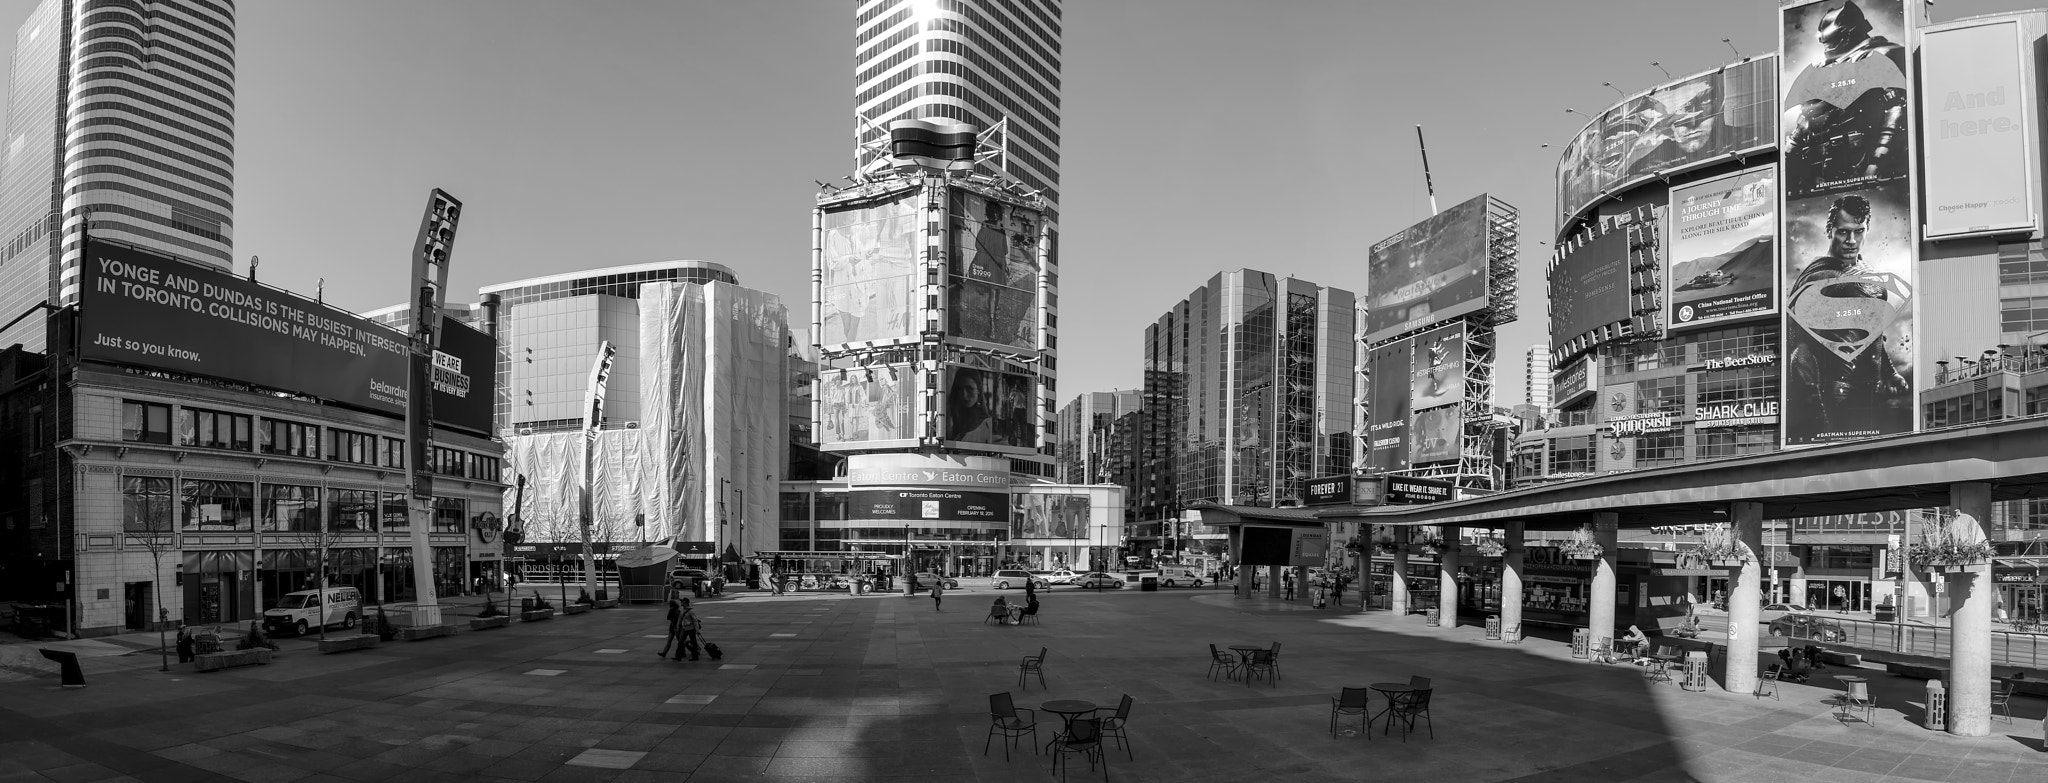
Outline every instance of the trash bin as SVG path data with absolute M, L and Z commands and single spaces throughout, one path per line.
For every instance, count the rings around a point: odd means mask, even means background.
M 1946 731 L 1946 691 L 1943 682 L 1938 679 L 1927 680 L 1925 695 L 1925 728 L 1931 730 Z
M 1432 607 L 1425 611 L 1426 619 L 1426 625 L 1434 627 L 1441 625 L 1440 611 L 1438 608 Z
M 1574 628 L 1571 641 L 1572 658 L 1584 659 L 1588 657 L 1589 639 L 1589 630 L 1585 628 Z
M 1875 610 L 1875 620 L 1879 622 L 1891 622 L 1895 621 L 1895 607 L 1890 605 L 1880 605 Z
M 1497 640 L 1501 638 L 1501 619 L 1499 615 L 1488 615 L 1485 627 L 1485 639 L 1492 640 Z
M 1159 587 L 1158 578 L 1155 576 L 1145 576 L 1141 578 L 1141 591 L 1157 591 Z
M 1709 667 L 1708 652 L 1699 650 L 1688 651 L 1684 665 L 1683 678 L 1681 684 L 1682 688 L 1689 691 L 1704 691 L 1708 688 L 1709 676 Z

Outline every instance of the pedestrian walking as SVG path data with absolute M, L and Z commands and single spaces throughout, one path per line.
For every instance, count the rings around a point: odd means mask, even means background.
M 679 624 L 682 611 L 682 604 L 687 600 L 672 596 L 669 600 L 666 617 L 668 624 L 667 634 L 664 639 L 664 646 L 657 654 L 658 659 L 667 657 L 669 651 L 672 645 L 680 646 L 680 640 L 681 632 Z
M 943 611 L 940 607 L 944 586 L 944 581 L 942 577 L 935 577 L 930 590 L 930 594 L 934 600 L 935 611 Z
M 195 660 L 194 641 L 191 631 L 185 624 L 181 622 L 176 636 L 175 647 L 179 663 L 191 662 Z
M 1334 581 L 1332 589 L 1332 596 L 1337 606 L 1342 607 L 1342 596 L 1347 578 L 1344 574 L 1339 574 Z
M 681 661 L 686 650 L 691 661 L 699 660 L 701 648 L 701 621 L 695 614 L 689 603 L 688 599 L 684 599 L 677 624 L 679 636 L 679 645 L 675 652 L 674 660 Z
M 1283 600 L 1293 600 L 1295 591 L 1295 580 L 1292 575 L 1284 575 L 1282 579 L 1283 583 Z
M 1327 589 L 1321 584 L 1317 584 L 1314 589 L 1313 602 L 1314 608 L 1319 609 L 1325 608 L 1327 604 Z

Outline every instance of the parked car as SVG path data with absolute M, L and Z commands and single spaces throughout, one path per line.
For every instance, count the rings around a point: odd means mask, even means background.
M 693 582 L 708 582 L 711 576 L 706 570 L 695 568 L 678 568 L 673 570 L 670 575 L 671 586 L 678 591 L 686 591 L 691 590 Z
M 1803 605 L 1790 603 L 1775 603 L 1765 605 L 1760 609 L 1759 622 L 1772 622 L 1787 614 L 1805 614 L 1813 611 L 1808 607 Z
M 1837 642 L 1847 638 L 1846 632 L 1839 623 L 1827 618 L 1805 614 L 1786 614 L 1771 622 L 1769 626 L 1770 635 L 1799 639 L 1816 639 L 1827 642 Z
M 345 628 L 355 628 L 360 614 L 360 594 L 356 587 L 332 587 L 327 589 L 324 601 L 319 590 L 298 591 L 281 596 L 277 604 L 264 612 L 263 622 L 266 630 L 275 633 L 288 631 L 300 636 L 321 628 L 338 624 Z
M 1048 578 L 1034 575 L 1031 571 L 1010 569 L 996 571 L 990 578 L 990 586 L 997 589 L 1008 589 L 1012 587 L 1023 588 L 1027 582 L 1032 583 L 1039 589 L 1050 589 L 1051 583 Z
M 1044 584 L 1053 585 L 1071 584 L 1074 579 L 1078 578 L 1079 574 L 1067 569 L 1055 569 L 1053 570 L 1033 570 L 1028 573 L 1043 579 Z
M 935 583 L 942 584 L 945 589 L 954 590 L 959 589 L 959 583 L 957 579 L 943 576 L 932 572 L 915 572 L 913 576 L 919 589 L 927 589 Z
M 1125 579 L 1120 575 L 1101 572 L 1091 572 L 1081 576 L 1075 580 L 1074 584 L 1078 587 L 1086 589 L 1105 588 L 1121 589 L 1125 584 Z
M 1167 587 L 1187 586 L 1198 587 L 1204 585 L 1204 576 L 1196 568 L 1184 566 L 1166 566 L 1161 569 L 1159 574 L 1160 584 Z

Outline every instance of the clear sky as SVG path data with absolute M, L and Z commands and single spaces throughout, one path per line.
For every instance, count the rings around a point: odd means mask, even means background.
M 404 301 L 411 242 L 429 189 L 441 186 L 467 205 L 452 261 L 452 290 L 469 298 L 483 284 L 591 268 L 676 259 L 714 260 L 735 270 L 743 284 L 780 295 L 796 327 L 808 322 L 809 213 L 819 181 L 851 172 L 854 3 L 846 0 L 243 0 L 239 5 L 235 249 L 239 270 L 261 255 L 260 280 L 310 295 L 324 277 L 326 300 L 359 312 Z M 1219 270 L 1248 267 L 1363 292 L 1367 247 L 1429 214 L 1413 126 L 1424 125 L 1439 202 L 1444 206 L 1489 191 L 1523 211 L 1520 321 L 1502 328 L 1497 399 L 1510 405 L 1522 397 L 1522 353 L 1547 333 L 1543 274 L 1556 207 L 1551 183 L 1559 147 L 1591 116 L 1629 94 L 1675 78 L 1776 49 L 1775 0 L 1540 0 L 1071 0 L 1064 10 L 1060 397 L 1139 384 L 1143 327 Z M 2038 5 L 2042 0 L 1943 0 L 1934 21 Z M 16 29 L 34 2 L 0 0 L 0 24 Z

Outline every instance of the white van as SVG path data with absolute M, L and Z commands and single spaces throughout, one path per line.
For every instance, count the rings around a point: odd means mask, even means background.
M 1159 576 L 1160 584 L 1167 587 L 1185 586 L 1200 587 L 1204 582 L 1205 578 L 1202 572 L 1191 566 L 1168 565 L 1159 569 Z
M 354 587 L 331 587 L 326 590 L 326 596 L 324 601 L 319 590 L 298 591 L 282 596 L 274 607 L 265 611 L 263 620 L 265 629 L 272 633 L 290 632 L 302 636 L 315 629 L 339 624 L 344 628 L 355 628 L 361 612 L 361 601 L 358 589 Z

